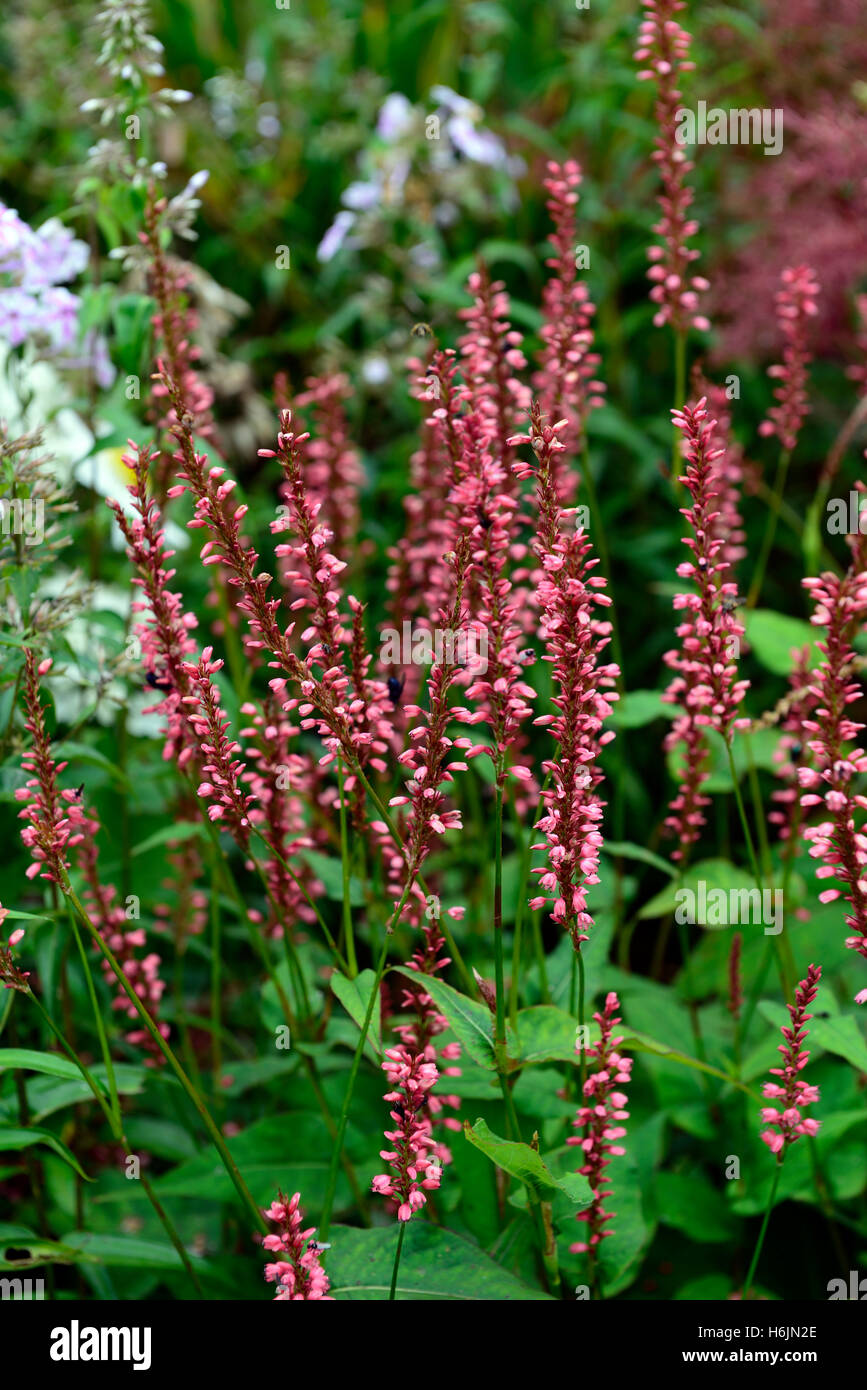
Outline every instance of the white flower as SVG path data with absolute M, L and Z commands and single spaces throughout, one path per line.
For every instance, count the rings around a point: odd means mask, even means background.
M 381 355 L 372 355 L 363 360 L 361 367 L 361 375 L 366 384 L 373 386 L 381 386 L 391 379 L 391 369 L 387 359 Z
M 376 132 L 380 137 L 389 142 L 393 142 L 410 133 L 414 124 L 414 113 L 412 105 L 403 93 L 391 93 L 385 100 L 379 112 L 377 123 Z
M 321 240 L 317 249 L 317 258 L 324 263 L 331 260 L 341 248 L 347 238 L 350 228 L 354 225 L 356 218 L 354 213 L 346 210 L 337 213 L 334 221 Z
M 347 207 L 357 211 L 364 211 L 376 206 L 382 197 L 382 181 L 355 181 L 348 186 L 342 196 L 341 200 Z
M 430 98 L 454 114 L 472 122 L 477 122 L 482 119 L 483 113 L 480 107 L 472 101 L 462 97 L 452 89 L 439 83 L 430 89 Z

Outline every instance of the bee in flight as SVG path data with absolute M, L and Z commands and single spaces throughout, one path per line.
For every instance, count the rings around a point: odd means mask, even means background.
M 418 322 L 412 326 L 411 331 L 412 335 L 419 338 L 432 337 L 433 331 L 429 323 L 423 322 Z

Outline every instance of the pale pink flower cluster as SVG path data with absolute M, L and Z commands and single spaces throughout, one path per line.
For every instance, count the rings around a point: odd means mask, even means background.
M 15 799 L 25 804 L 18 817 L 28 822 L 21 833 L 22 841 L 29 850 L 32 862 L 25 871 L 27 878 L 42 877 L 62 887 L 69 869 L 68 851 L 82 841 L 87 832 L 87 824 L 80 797 L 75 790 L 59 788 L 57 779 L 67 766 L 66 762 L 56 763 L 51 752 L 39 691 L 39 680 L 51 670 L 52 660 L 45 659 L 38 663 L 32 651 L 26 648 L 23 681 L 23 691 L 26 714 L 25 727 L 31 736 L 31 747 L 22 759 L 22 767 L 32 774 L 23 787 L 15 790 Z
M 512 437 L 510 445 L 530 444 L 538 462 L 537 470 L 520 460 L 513 468 L 519 478 L 536 477 L 540 520 L 536 550 L 541 563 L 536 595 L 545 660 L 552 662 L 557 715 L 542 715 L 533 722 L 548 727 L 558 748 L 555 756 L 542 764 L 552 783 L 544 795 L 546 814 L 537 824 L 546 839 L 532 848 L 547 850 L 547 866 L 532 869 L 544 892 L 530 900 L 531 908 L 541 908 L 553 899 L 552 918 L 569 929 L 576 950 L 586 938 L 594 920 L 587 909 L 587 889 L 598 881 L 599 854 L 603 842 L 601 827 L 604 805 L 596 791 L 604 777 L 598 765 L 600 750 L 615 737 L 613 730 L 603 730 L 603 724 L 619 695 L 612 689 L 620 673 L 616 663 L 603 664 L 600 657 L 610 640 L 611 624 L 600 619 L 596 610 L 610 606 L 604 577 L 591 574 L 598 561 L 591 556 L 591 545 L 580 528 L 567 533 L 563 524 L 570 514 L 560 510 L 554 461 L 564 447 L 558 435 L 566 423 L 543 424 L 540 407 L 534 403 L 529 434 Z
M 694 196 L 684 179 L 693 166 L 677 136 L 677 117 L 682 97 L 677 85 L 679 74 L 695 68 L 689 57 L 691 38 L 673 16 L 686 7 L 682 0 L 641 0 L 647 13 L 640 26 L 635 60 L 649 65 L 639 70 L 638 79 L 657 83 L 656 119 L 659 130 L 653 157 L 659 168 L 663 188 L 658 199 L 663 216 L 653 229 L 663 244 L 650 247 L 647 254 L 652 263 L 647 273 L 653 284 L 649 297 L 658 307 L 653 321 L 658 327 L 670 322 L 676 331 L 684 331 L 689 324 L 703 332 L 710 328 L 709 320 L 698 312 L 700 294 L 710 288 L 706 278 L 690 275 L 689 266 L 700 254 L 686 243 L 699 231 L 699 223 L 687 215 Z
M 776 295 L 778 324 L 785 340 L 782 364 L 777 364 L 768 368 L 768 375 L 781 383 L 774 391 L 777 404 L 770 408 L 767 419 L 760 424 L 759 433 L 765 436 L 776 435 L 785 450 L 790 451 L 795 448 L 802 424 L 808 413 L 807 370 L 811 357 L 807 347 L 807 321 L 817 314 L 817 298 L 820 287 L 814 271 L 807 265 L 783 269 L 781 277 L 782 286 Z
M 573 453 L 580 448 L 587 414 L 594 408 L 604 404 L 605 383 L 595 378 L 602 358 L 593 350 L 594 338 L 592 323 L 595 310 L 585 283 L 578 279 L 576 264 L 577 225 L 575 213 L 582 176 L 580 165 L 574 160 L 568 160 L 562 165 L 549 161 L 544 186 L 548 194 L 547 207 L 554 225 L 550 238 L 556 254 L 545 261 L 552 273 L 543 290 L 543 324 L 540 330 L 542 345 L 538 360 L 540 369 L 532 379 L 547 419 L 553 420 L 565 417 L 568 421 L 566 445 Z M 564 501 L 571 500 L 571 491 L 561 494 Z
M 855 779 L 867 771 L 867 754 L 850 744 L 865 726 L 846 717 L 845 708 L 861 698 L 861 685 L 851 677 L 853 635 L 867 614 L 867 573 L 849 572 L 842 578 L 830 572 L 802 582 L 817 606 L 811 623 L 826 630 L 818 646 L 824 657 L 809 687 L 815 694 L 816 706 L 802 722 L 814 760 L 813 765 L 799 768 L 798 779 L 803 792 L 800 805 L 809 812 L 821 806 L 830 818 L 804 830 L 811 858 L 820 861 L 816 871 L 819 880 L 831 879 L 832 885 L 819 894 L 821 902 L 831 902 L 844 897 L 850 908 L 845 920 L 852 933 L 844 943 L 867 960 L 867 835 L 855 825 L 855 813 L 867 811 L 867 797 L 855 790 Z M 858 996 L 858 1003 L 867 998 L 867 990 Z
M 13 959 L 12 951 L 21 941 L 25 934 L 23 929 L 19 928 L 11 933 L 7 942 L 0 941 L 0 980 L 6 989 L 12 989 L 25 993 L 29 988 L 28 984 L 29 972 L 22 972 Z M 0 903 L 0 932 L 2 932 L 9 910 Z
M 265 1236 L 262 1242 L 264 1250 L 285 1257 L 267 1264 L 264 1275 L 266 1282 L 278 1284 L 274 1301 L 335 1301 L 329 1296 L 330 1281 L 320 1262 L 320 1248 L 312 1238 L 315 1227 L 303 1229 L 303 1212 L 299 1204 L 301 1194 L 295 1193 L 289 1200 L 278 1192 L 278 1198 L 264 1213 L 265 1217 L 278 1226 L 278 1232 Z
M 468 280 L 468 289 L 475 299 L 472 307 L 458 311 L 468 328 L 458 344 L 472 409 L 481 417 L 494 455 L 502 463 L 508 463 L 508 437 L 513 433 L 521 413 L 530 407 L 530 391 L 517 374 L 527 366 L 521 346 L 524 337 L 512 328 L 508 319 L 509 301 L 503 281 L 491 282 L 486 270 L 472 272 Z M 511 477 L 507 474 L 507 485 L 511 489 Z
M 596 1064 L 583 1085 L 584 1104 L 578 1111 L 573 1126 L 583 1134 L 568 1138 L 566 1143 L 582 1148 L 585 1164 L 577 1171 L 588 1178 L 593 1194 L 592 1204 L 577 1214 L 576 1219 L 589 1227 L 587 1240 L 571 1244 L 572 1253 L 592 1252 L 601 1241 L 613 1233 L 607 1226 L 615 1214 L 604 1210 L 604 1203 L 611 1194 L 610 1179 L 605 1171 L 612 1157 L 623 1156 L 626 1148 L 617 1143 L 627 1132 L 620 1122 L 628 1118 L 626 1093 L 615 1088 L 627 1085 L 631 1079 L 632 1059 L 623 1056 L 618 1049 L 623 1040 L 623 1035 L 614 1035 L 614 1026 L 620 1022 L 618 996 L 613 992 L 608 992 L 603 1010 L 592 1015 L 600 1030 L 600 1042 L 585 1053 Z
M 249 839 L 251 823 L 250 810 L 255 798 L 241 789 L 246 767 L 240 744 L 226 735 L 230 722 L 221 707 L 219 690 L 211 679 L 223 666 L 223 660 L 213 659 L 213 648 L 207 647 L 202 651 L 198 664 L 186 663 L 184 668 L 190 684 L 191 693 L 183 698 L 186 716 L 200 741 L 203 779 L 197 789 L 198 795 L 208 803 L 207 812 L 211 821 L 226 820 L 240 844 L 245 847 Z
M 737 586 L 724 578 L 730 563 L 721 557 L 726 541 L 715 531 L 719 516 L 716 487 L 724 451 L 715 447 L 716 421 L 709 418 L 704 397 L 694 406 L 672 412 L 674 423 L 685 434 L 687 465 L 684 482 L 692 498 L 692 506 L 682 509 L 692 533 L 683 540 L 694 558 L 677 565 L 678 577 L 694 582 L 695 591 L 674 596 L 674 609 L 687 614 L 676 630 L 681 646 L 664 654 L 665 663 L 676 673 L 662 698 L 682 708 L 665 741 L 666 750 L 683 744 L 686 752 L 678 794 L 672 802 L 665 826 L 679 837 L 673 857 L 681 860 L 704 824 L 703 806 L 708 804 L 700 789 L 707 777 L 704 729 L 714 728 L 726 738 L 749 722 L 737 713 L 750 682 L 737 679 L 737 658 L 744 629 L 736 616 Z
M 762 1109 L 761 1118 L 770 1127 L 761 1134 L 761 1139 L 781 1161 L 786 1148 L 801 1135 L 815 1136 L 821 1123 L 814 1119 L 804 1119 L 801 1112 L 806 1106 L 819 1102 L 819 1088 L 808 1084 L 798 1077 L 811 1055 L 800 1047 L 807 1035 L 806 1022 L 813 1016 L 805 1011 L 815 998 L 822 972 L 820 967 L 810 964 L 806 978 L 797 986 L 794 1005 L 787 1005 L 792 1026 L 780 1028 L 786 1043 L 779 1045 L 778 1050 L 784 1057 L 784 1067 L 770 1069 L 770 1074 L 781 1078 L 781 1083 L 769 1082 L 762 1087 L 764 1097 L 782 1102 L 782 1110 L 770 1105 Z
M 422 1054 L 412 1055 L 404 1045 L 386 1051 L 383 1066 L 391 1089 L 383 1097 L 394 1106 L 390 1112 L 395 1128 L 384 1135 L 393 1147 L 380 1151 L 380 1156 L 391 1165 L 392 1173 L 374 1176 L 371 1190 L 381 1195 L 395 1199 L 398 1203 L 397 1216 L 399 1221 L 406 1222 L 427 1203 L 426 1191 L 436 1190 L 440 1184 L 440 1165 L 428 1152 L 436 1146 L 430 1132 L 430 1121 L 419 1117 L 427 1096 L 438 1080 L 437 1066 Z

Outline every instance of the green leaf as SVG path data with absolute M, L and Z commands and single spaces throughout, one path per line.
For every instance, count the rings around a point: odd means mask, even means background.
M 484 1119 L 478 1119 L 473 1127 L 464 1122 L 464 1136 L 478 1148 L 498 1167 L 521 1182 L 543 1201 L 550 1202 L 561 1192 L 576 1208 L 581 1209 L 591 1204 L 593 1196 L 587 1177 L 574 1173 L 557 1177 L 550 1171 L 539 1154 L 527 1144 L 506 1140 L 492 1133 Z
M 728 1241 L 733 1236 L 733 1225 L 730 1214 L 723 1204 L 719 1193 L 703 1174 L 686 1172 L 659 1172 L 654 1177 L 654 1193 L 659 1221 L 663 1224 L 679 1230 L 694 1242 L 714 1244 Z
M 163 827 L 132 848 L 131 853 L 132 857 L 138 856 L 167 843 L 181 842 L 191 838 L 204 838 L 208 835 L 205 826 L 199 822 L 175 822 Z
M 423 1221 L 413 1220 L 406 1229 L 395 1297 L 402 1300 L 485 1301 L 549 1300 L 549 1295 L 518 1280 L 473 1244 L 454 1233 Z M 381 1301 L 388 1298 L 397 1236 L 394 1225 L 366 1230 L 332 1225 L 326 1263 L 333 1295 L 340 1301 Z
M 360 1030 L 363 1025 L 377 976 L 372 969 L 363 970 L 355 979 L 349 979 L 336 969 L 332 972 L 329 982 L 335 994 Z M 381 1027 L 381 1000 L 378 991 L 371 1018 L 368 1035 L 373 1041 L 379 1054 L 382 1050 Z
M 555 1060 L 579 1063 L 579 1055 L 575 1050 L 577 1022 L 571 1014 L 552 1005 L 536 1005 L 520 1010 L 518 1016 L 518 1059 L 523 1062 L 538 1063 Z M 590 1024 L 591 1038 L 598 1035 L 598 1025 Z
M 65 1246 L 77 1251 L 80 1259 L 89 1262 L 97 1262 L 113 1267 L 126 1267 L 140 1269 L 183 1269 L 183 1263 L 177 1251 L 168 1242 L 164 1243 L 129 1236 L 104 1234 L 82 1231 L 74 1231 L 63 1236 Z M 202 1258 L 188 1251 L 188 1257 L 193 1265 L 203 1264 Z
M 712 907 L 711 894 L 714 890 L 757 892 L 753 879 L 743 870 L 725 860 L 719 859 L 709 859 L 692 866 L 678 882 L 669 884 L 640 909 L 638 919 L 658 918 L 674 912 L 679 904 L 678 894 L 685 889 L 695 894 L 695 910 L 696 922 L 711 929 L 721 929 L 731 924 L 707 923 L 707 907 Z M 702 881 L 706 886 L 706 895 L 699 901 L 699 885 Z
M 643 727 L 662 717 L 671 720 L 677 712 L 675 705 L 663 701 L 661 691 L 637 690 L 626 693 L 617 703 L 608 719 L 608 723 L 614 728 L 626 729 Z
M 0 1071 L 11 1069 L 34 1071 L 55 1077 L 80 1081 L 86 1085 L 79 1069 L 71 1060 L 60 1054 L 24 1049 L 0 1049 Z
M 51 1149 L 60 1157 L 86 1182 L 91 1182 L 68 1147 L 52 1131 L 38 1127 L 23 1128 L 11 1126 L 0 1125 L 0 1152 L 17 1151 L 39 1144 L 43 1144 Z
M 677 878 L 677 870 L 671 863 L 660 856 L 645 848 L 627 841 L 620 841 L 606 840 L 602 848 L 602 852 L 615 857 L 621 857 L 640 861 L 652 866 L 672 878 Z
M 852 1014 L 826 1019 L 814 1017 L 809 1026 L 811 1039 L 814 1043 L 828 1051 L 843 1057 L 854 1067 L 861 1072 L 867 1074 L 867 1045 L 859 1029 L 857 1019 Z
M 758 661 L 769 670 L 780 676 L 788 676 L 792 670 L 792 649 L 800 649 L 806 645 L 810 647 L 810 666 L 817 665 L 820 655 L 815 645 L 816 628 L 803 620 L 763 609 L 745 610 L 741 615 L 747 639 Z
M 494 1069 L 495 1064 L 492 1019 L 490 1012 L 486 1006 L 468 998 L 432 975 L 424 975 L 424 988 L 447 1019 L 456 1036 L 472 1058 L 481 1066 L 488 1069 Z M 404 967 L 395 967 L 396 971 L 414 983 L 419 984 L 419 973 Z

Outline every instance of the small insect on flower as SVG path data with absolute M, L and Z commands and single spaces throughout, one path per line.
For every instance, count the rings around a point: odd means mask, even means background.
M 724 597 L 721 604 L 721 608 L 724 613 L 729 614 L 737 610 L 742 601 L 739 596 L 737 594 Z
M 85 785 L 83 781 L 74 791 L 74 795 L 77 799 L 81 799 L 83 795 Z
M 411 331 L 412 335 L 419 338 L 433 337 L 433 331 L 429 323 L 423 322 L 418 322 L 412 326 Z
M 482 505 L 479 505 L 476 510 L 477 519 L 479 523 L 485 531 L 489 530 L 494 520 L 489 516 Z
M 389 676 L 387 682 L 389 698 L 395 708 L 399 705 L 401 697 L 406 681 L 406 675 L 404 674 L 399 677 L 395 676 Z
M 168 692 L 172 690 L 171 682 L 158 678 L 154 671 L 148 671 L 146 674 L 146 682 L 152 688 L 164 692 Z

